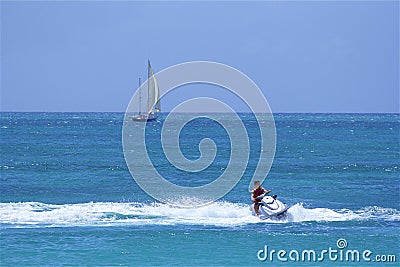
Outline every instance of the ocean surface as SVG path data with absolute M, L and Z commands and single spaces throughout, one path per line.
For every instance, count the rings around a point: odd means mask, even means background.
M 263 266 L 281 265 L 302 266 L 310 265 L 357 266 L 398 266 L 400 259 L 400 143 L 400 114 L 274 114 L 277 131 L 276 155 L 271 170 L 263 184 L 290 206 L 287 216 L 279 220 L 261 220 L 251 215 L 248 186 L 258 160 L 258 125 L 250 114 L 239 114 L 249 132 L 251 151 L 247 169 L 243 177 L 231 192 L 213 204 L 193 209 L 184 209 L 156 202 L 138 186 L 128 170 L 124 157 L 121 138 L 124 113 L 5 113 L 1 114 L 0 205 L 0 266 L 47 266 L 70 265 L 99 266 Z M 212 120 L 201 119 L 190 122 L 182 131 L 180 137 L 182 152 L 189 159 L 199 157 L 198 143 L 201 139 L 207 137 L 214 140 L 219 150 L 213 164 L 202 173 L 197 174 L 181 172 L 169 164 L 163 155 L 161 146 L 152 143 L 151 162 L 162 163 L 160 172 L 171 182 L 187 186 L 205 185 L 218 177 L 229 160 L 229 139 L 222 126 Z M 150 140 L 156 140 L 165 117 L 164 113 L 157 121 L 147 125 Z M 360 251 L 360 260 L 346 260 L 348 250 Z M 305 250 L 315 250 L 317 259 L 306 256 L 302 259 Z M 337 250 L 331 255 L 320 258 L 322 250 Z M 277 253 L 280 249 L 287 252 L 280 260 Z

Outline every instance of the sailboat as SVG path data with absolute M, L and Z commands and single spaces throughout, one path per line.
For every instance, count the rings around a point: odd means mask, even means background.
M 149 121 L 153 121 L 157 119 L 159 111 L 160 113 L 161 111 L 161 107 L 159 97 L 159 90 L 157 80 L 155 76 L 151 66 L 150 61 L 148 61 L 148 91 L 147 112 L 142 114 L 141 109 L 141 98 L 140 77 L 139 80 L 139 113 L 137 116 L 133 116 L 131 117 L 133 121 L 145 122 Z

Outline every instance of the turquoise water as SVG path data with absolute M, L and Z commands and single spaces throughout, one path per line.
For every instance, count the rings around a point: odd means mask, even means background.
M 263 186 L 269 188 L 291 207 L 286 217 L 279 221 L 271 220 L 262 221 L 252 216 L 248 208 L 250 202 L 247 188 L 257 162 L 258 128 L 252 115 L 240 114 L 250 135 L 251 155 L 247 170 L 238 185 L 227 195 L 216 203 L 196 209 L 181 209 L 156 202 L 138 187 L 127 169 L 122 150 L 121 137 L 123 113 L 1 113 L 1 151 L 0 216 L 1 266 L 29 265 L 42 266 L 65 265 L 115 266 L 120 265 L 146 266 L 197 265 L 237 266 L 264 265 L 312 265 L 397 266 L 400 259 L 399 239 L 400 211 L 399 178 L 400 164 L 400 114 L 275 114 L 277 130 L 277 149 L 272 168 Z M 182 153 L 192 159 L 199 157 L 198 144 L 203 137 L 212 137 L 219 149 L 214 163 L 202 174 L 182 173 L 170 166 L 157 146 L 151 156 L 169 181 L 186 186 L 205 184 L 218 177 L 229 160 L 229 141 L 223 127 L 204 118 L 188 124 L 181 132 Z M 256 255 L 266 244 L 269 250 L 314 250 L 319 252 L 330 247 L 344 253 L 348 250 L 371 251 L 370 262 L 336 260 L 310 261 L 304 260 L 281 262 L 276 255 L 261 262 Z M 150 132 L 158 133 L 162 125 L 164 114 L 158 122 L 147 125 Z M 376 256 L 394 255 L 396 262 L 377 263 Z M 337 242 L 341 237 L 347 241 L 347 247 L 338 249 Z

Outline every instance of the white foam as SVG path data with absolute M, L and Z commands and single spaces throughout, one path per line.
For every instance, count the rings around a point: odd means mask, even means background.
M 343 221 L 356 219 L 360 219 L 361 217 L 349 210 L 335 211 L 331 209 L 325 208 L 317 208 L 309 209 L 304 207 L 302 203 L 297 203 L 291 207 L 288 211 L 286 222 L 294 222 L 317 221 Z
M 176 208 L 165 204 L 118 203 L 108 202 L 57 205 L 34 202 L 24 202 L 20 203 L 0 203 L 0 222 L 3 227 L 52 227 L 75 226 L 108 226 L 124 224 L 139 225 L 170 225 L 181 224 L 227 226 L 237 226 L 249 224 L 260 223 L 260 219 L 252 215 L 247 204 L 224 202 L 218 202 L 204 207 L 189 209 Z M 306 208 L 299 203 L 292 206 L 288 211 L 287 216 L 280 220 L 265 220 L 264 223 L 281 223 L 315 221 L 336 221 L 377 219 L 392 220 L 400 220 L 400 212 L 395 209 L 388 209 L 377 207 L 367 207 L 358 211 L 344 210 L 333 210 L 326 208 Z

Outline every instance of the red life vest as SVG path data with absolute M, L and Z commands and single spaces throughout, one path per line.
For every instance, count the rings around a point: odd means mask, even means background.
M 260 186 L 261 187 L 257 187 L 259 188 L 253 190 L 252 193 L 252 197 L 256 200 L 252 202 L 257 203 L 261 201 L 262 200 L 255 199 L 259 196 L 266 192 L 266 190 Z

